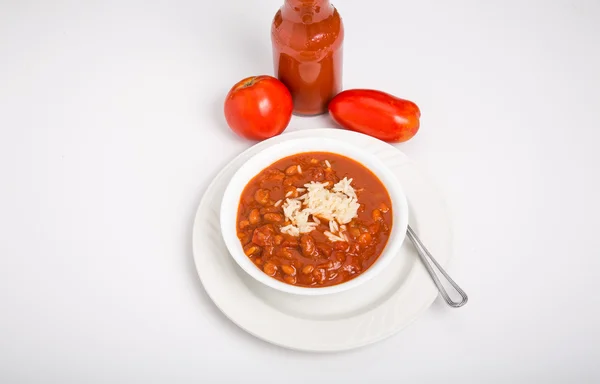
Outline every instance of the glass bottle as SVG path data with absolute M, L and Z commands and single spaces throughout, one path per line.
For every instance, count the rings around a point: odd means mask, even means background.
M 285 0 L 284 4 L 276 14 L 273 20 L 271 33 L 273 49 L 275 76 L 286 85 L 292 94 L 294 105 L 294 113 L 300 115 L 317 115 L 326 112 L 328 103 L 334 96 L 342 90 L 342 51 L 344 35 L 343 23 L 337 10 L 328 0 Z

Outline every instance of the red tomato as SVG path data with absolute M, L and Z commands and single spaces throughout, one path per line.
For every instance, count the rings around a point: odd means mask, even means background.
M 402 99 L 380 91 L 365 89 L 353 89 L 344 91 L 336 95 L 330 102 L 328 106 L 329 112 L 334 121 L 344 128 L 372 136 L 387 142 L 403 142 L 408 140 L 416 134 L 419 128 L 420 111 L 417 105 L 410 101 Z
M 293 105 L 291 94 L 284 84 L 272 76 L 263 75 L 245 78 L 233 86 L 227 95 L 224 105 L 225 118 L 230 128 L 239 135 L 245 138 L 253 140 L 263 140 L 282 133 L 288 125 L 292 115 Z

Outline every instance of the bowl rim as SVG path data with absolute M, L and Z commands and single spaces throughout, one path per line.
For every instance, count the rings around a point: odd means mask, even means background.
M 326 138 L 318 138 L 301 138 L 287 140 L 266 148 L 254 155 L 236 171 L 229 181 L 223 195 L 221 202 L 219 219 L 222 238 L 231 256 L 242 270 L 259 282 L 278 291 L 299 295 L 312 296 L 317 296 L 341 292 L 351 289 L 363 284 L 372 279 L 388 265 L 397 254 L 404 241 L 408 224 L 409 209 L 405 193 L 399 180 L 389 168 L 379 159 L 374 155 L 355 145 Z M 382 252 L 371 266 L 352 279 L 336 285 L 321 287 L 309 287 L 297 286 L 286 283 L 267 275 L 252 262 L 245 254 L 237 236 L 237 215 L 241 194 L 248 183 L 260 172 L 278 160 L 287 157 L 309 152 L 329 152 L 347 157 L 361 164 L 373 173 L 382 183 L 386 189 L 392 203 L 393 221 L 390 236 Z

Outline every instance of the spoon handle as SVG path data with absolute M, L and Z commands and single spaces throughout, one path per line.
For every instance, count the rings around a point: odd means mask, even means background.
M 430 253 L 410 226 L 408 226 L 407 233 L 408 237 L 413 242 L 424 265 L 429 273 L 440 293 L 448 305 L 455 308 L 461 307 L 467 303 L 468 297 L 465 292 L 461 289 L 445 271 Z M 432 262 L 447 281 L 461 297 L 463 301 L 457 302 L 452 300 L 445 289 L 440 280 L 440 278 L 433 268 Z

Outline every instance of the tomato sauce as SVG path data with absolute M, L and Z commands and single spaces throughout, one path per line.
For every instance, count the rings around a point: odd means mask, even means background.
M 288 87 L 292 95 L 294 103 L 294 113 L 301 115 L 315 115 L 327 112 L 327 103 L 342 89 L 342 48 L 344 36 L 344 27 L 339 14 L 328 0 L 285 0 L 284 4 L 274 17 L 272 24 L 272 36 L 275 76 Z
M 379 257 L 387 243 L 392 225 L 392 204 L 386 188 L 374 174 L 360 163 L 341 155 L 324 152 L 308 152 L 281 159 L 262 171 L 249 182 L 241 195 L 237 218 L 238 227 L 237 234 L 246 254 L 258 268 L 274 278 L 293 285 L 309 287 L 324 287 L 342 283 L 354 278 L 369 268 Z M 290 223 L 283 212 L 282 201 L 300 196 L 309 182 L 329 182 L 329 188 L 345 177 L 352 180 L 351 185 L 355 190 L 359 206 L 357 216 L 339 230 L 340 236 L 344 237 L 343 241 L 332 241 L 325 233 L 330 230 L 330 223 L 323 218 L 315 220 L 320 222 L 312 231 L 294 236 L 281 230 Z

